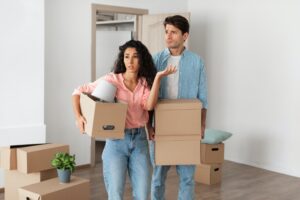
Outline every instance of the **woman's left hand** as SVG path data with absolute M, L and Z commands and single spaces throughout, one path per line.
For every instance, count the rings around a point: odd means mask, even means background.
M 174 73 L 176 73 L 177 69 L 175 66 L 169 65 L 169 66 L 165 68 L 165 70 L 157 72 L 157 76 L 162 77 L 164 77 Z

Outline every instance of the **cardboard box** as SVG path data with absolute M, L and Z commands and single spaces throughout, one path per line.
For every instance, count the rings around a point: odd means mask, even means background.
M 86 94 L 81 94 L 80 99 L 81 111 L 87 122 L 85 129 L 85 132 L 89 135 L 93 137 L 109 138 L 114 139 L 120 139 L 124 138 L 124 134 L 125 124 L 127 112 L 127 104 L 123 103 L 106 103 L 100 102 L 95 101 Z
M 197 166 L 196 165 L 195 180 L 195 181 L 201 183 L 210 185 L 220 183 L 222 178 L 222 165 L 220 164 L 213 164 L 211 165 L 201 164 Z
M 201 163 L 204 164 L 219 164 L 224 162 L 224 143 L 216 144 L 205 144 L 201 143 L 201 147 L 200 151 L 201 155 Z
M 26 145 L 15 145 L 4 147 L 0 147 L 0 168 L 2 168 L 8 170 L 13 170 L 17 169 L 17 148 L 28 147 L 26 146 L 40 145 L 38 144 L 30 144 Z
M 30 173 L 39 172 L 45 170 L 51 169 L 53 168 L 51 165 L 51 161 L 54 157 L 55 154 L 59 152 L 64 152 L 68 153 L 69 151 L 69 145 L 59 144 L 42 144 L 44 145 L 39 145 L 21 148 L 17 149 L 17 170 L 23 173 Z
M 57 177 L 57 173 L 56 169 L 50 169 L 52 170 L 48 170 L 40 172 L 35 173 L 27 174 L 22 173 L 16 170 L 5 170 L 4 175 L 4 184 L 5 188 L 4 199 L 7 200 L 17 200 L 19 199 L 18 192 L 18 188 L 36 183 L 46 180 L 56 177 Z
M 197 135 L 197 136 L 201 134 L 201 112 L 202 106 L 201 102 L 197 99 L 179 99 L 171 100 L 159 100 L 155 108 L 155 135 L 168 136 L 191 135 Z
M 63 199 L 74 200 L 88 200 L 90 199 L 90 195 L 89 181 L 87 180 L 72 176 L 71 178 L 71 182 L 66 184 L 60 184 L 58 178 L 51 179 L 37 184 L 34 184 L 23 187 L 19 189 L 19 200 L 59 200 Z
M 201 136 L 172 136 L 174 137 L 166 136 L 155 136 L 155 164 L 158 165 L 181 165 L 200 164 L 200 142 Z
M 17 161 L 16 148 L 6 147 L 1 147 L 0 150 L 0 168 L 2 168 L 8 170 L 15 170 L 17 167 Z

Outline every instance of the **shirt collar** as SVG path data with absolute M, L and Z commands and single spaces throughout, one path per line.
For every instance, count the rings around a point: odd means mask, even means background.
M 163 51 L 163 62 L 166 62 L 171 55 L 170 50 L 167 48 L 166 47 Z M 185 56 L 185 53 L 186 55 L 188 51 L 184 46 L 184 49 L 180 56 L 181 56 L 181 58 Z
M 164 51 L 165 55 L 168 57 L 172 56 L 171 55 L 171 53 L 169 49 L 169 48 L 165 48 Z M 184 49 L 180 55 L 181 56 L 183 56 L 184 58 L 184 56 L 187 52 L 187 50 L 185 46 Z

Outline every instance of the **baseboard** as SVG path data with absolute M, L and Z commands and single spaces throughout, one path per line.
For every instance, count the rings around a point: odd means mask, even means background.
M 80 165 L 76 166 L 76 170 L 86 169 L 91 168 L 91 165 L 89 164 L 83 164 L 85 165 Z
M 265 164 L 261 164 L 257 163 L 247 160 L 237 159 L 229 158 L 226 160 L 240 164 L 246 165 L 258 168 L 269 171 L 274 172 L 280 174 L 291 176 L 295 177 L 300 178 L 300 173 L 298 172 L 287 169 L 283 166 L 277 166 Z

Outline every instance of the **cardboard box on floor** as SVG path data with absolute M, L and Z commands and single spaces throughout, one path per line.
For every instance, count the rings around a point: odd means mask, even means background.
M 21 148 L 17 148 L 17 170 L 23 173 L 30 173 L 39 172 L 45 170 L 51 169 L 53 168 L 51 165 L 51 161 L 54 157 L 55 154 L 59 152 L 63 152 L 68 153 L 69 151 L 69 145 L 59 144 L 44 144 L 40 145 L 32 146 Z
M 5 147 L 0 147 L 0 168 L 2 168 L 8 170 L 13 170 L 17 169 L 17 148 L 21 148 L 30 146 L 39 145 L 41 144 L 28 144 L 26 145 L 13 145 Z
M 126 116 L 127 112 L 127 104 L 123 103 L 107 103 L 99 102 L 95 101 L 86 94 L 81 94 L 80 101 L 81 111 L 87 122 L 85 129 L 85 132 L 92 137 L 96 137 L 116 139 L 120 139 L 124 138 L 124 133 Z
M 155 132 L 156 136 L 199 136 L 201 132 L 201 112 L 202 106 L 201 102 L 197 99 L 174 99 L 176 100 L 162 99 L 164 100 L 159 100 L 155 108 Z
M 212 165 L 205 164 L 201 164 L 196 166 L 195 179 L 195 181 L 201 183 L 209 185 L 220 183 L 222 178 L 222 165 L 220 164 L 210 164 Z
M 175 136 L 171 137 L 169 136 L 155 136 L 155 164 L 158 165 L 192 165 L 200 164 L 200 144 L 201 136 Z
M 201 161 L 202 164 L 220 164 L 224 162 L 224 143 L 216 144 L 205 144 L 201 143 L 200 147 Z
M 28 174 L 22 173 L 16 170 L 5 170 L 4 175 L 4 184 L 5 188 L 4 199 L 7 200 L 19 200 L 18 191 L 19 188 L 25 186 L 36 183 L 46 180 L 56 177 L 57 177 L 57 173 L 56 169 L 49 169 L 51 170 L 41 171 L 43 172 L 32 173 Z
M 60 184 L 58 178 L 51 179 L 37 184 L 34 184 L 23 187 L 19 189 L 19 200 L 58 200 L 68 198 L 66 199 L 73 200 L 88 200 L 90 199 L 90 195 L 89 180 L 84 179 L 77 177 L 72 176 L 71 178 L 71 182 L 67 184 Z
M 13 170 L 17 168 L 17 163 L 16 148 L 6 147 L 1 147 L 0 150 L 0 168 L 8 170 Z

